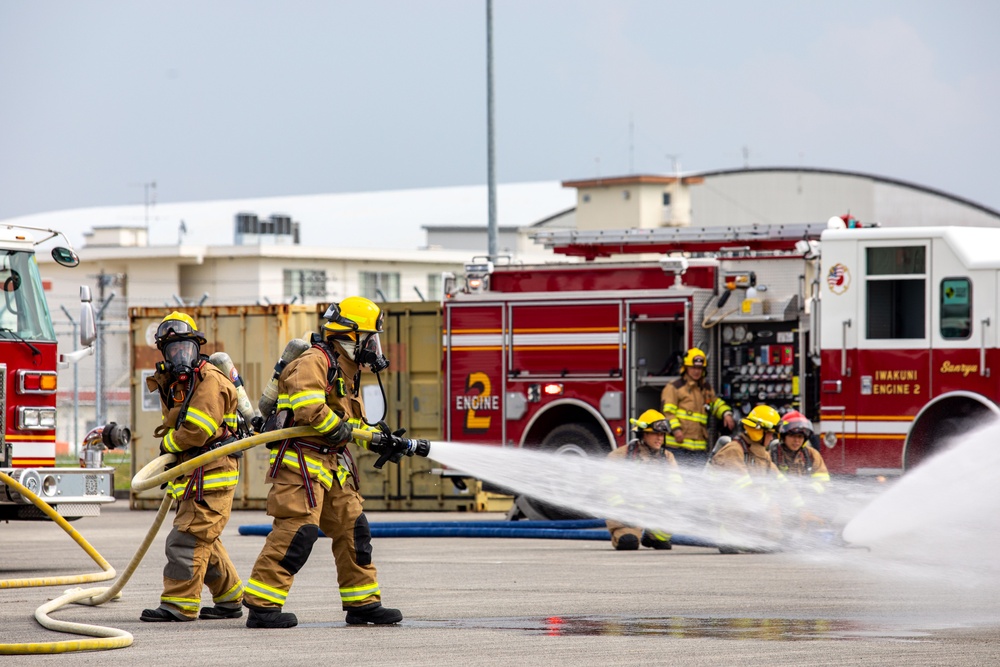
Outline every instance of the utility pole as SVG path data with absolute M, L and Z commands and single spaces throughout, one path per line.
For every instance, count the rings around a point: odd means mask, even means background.
M 143 183 L 144 189 L 145 215 L 145 226 L 147 233 L 147 242 L 148 244 L 149 226 L 149 215 L 151 206 L 155 206 L 156 190 L 156 182 L 154 181 Z
M 493 58 L 492 23 L 492 0 L 486 0 L 487 38 L 487 91 L 488 173 L 488 251 L 489 259 L 495 262 L 497 258 L 497 238 L 498 234 L 497 225 L 496 195 L 495 156 L 494 131 Z

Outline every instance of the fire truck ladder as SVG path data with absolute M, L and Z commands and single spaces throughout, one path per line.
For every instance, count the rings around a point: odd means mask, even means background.
M 756 224 L 747 226 L 715 227 L 664 227 L 652 229 L 631 229 L 600 231 L 582 230 L 546 230 L 533 233 L 534 241 L 558 253 L 591 259 L 616 254 L 733 251 L 794 251 L 799 240 L 818 240 L 823 231 L 829 229 L 828 223 L 774 224 Z

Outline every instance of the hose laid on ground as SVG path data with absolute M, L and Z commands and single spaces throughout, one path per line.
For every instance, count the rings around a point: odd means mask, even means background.
M 49 586 L 89 583 L 109 580 L 116 576 L 116 570 L 64 518 L 43 500 L 16 480 L 5 473 L 0 472 L 0 482 L 15 490 L 24 497 L 29 499 L 44 513 L 65 531 L 101 567 L 103 571 L 99 573 L 53 577 L 0 580 L 0 589 Z
M 610 541 L 610 533 L 606 530 L 587 530 L 586 528 L 604 528 L 604 520 L 532 521 L 505 522 L 501 521 L 459 522 L 369 522 L 372 537 L 459 537 L 584 540 Z M 696 537 L 674 534 L 671 538 L 672 545 L 717 548 L 716 543 Z M 239 535 L 250 535 L 265 536 L 271 532 L 272 526 L 267 524 L 239 526 Z M 325 537 L 321 530 L 318 535 Z
M 0 655 L 61 653 L 75 651 L 123 648 L 132 644 L 133 636 L 126 631 L 107 627 L 51 619 L 49 614 L 71 603 L 98 605 L 117 597 L 138 566 L 159 530 L 173 502 L 173 497 L 165 495 L 150 529 L 120 578 L 112 586 L 86 589 L 73 589 L 39 607 L 34 616 L 37 622 L 45 628 L 58 632 L 90 636 L 98 639 L 6 644 L 0 644 Z M 133 479 L 132 488 L 137 491 L 155 488 L 214 460 L 272 441 L 314 435 L 316 431 L 310 427 L 296 427 L 256 435 L 218 448 L 158 474 L 152 474 L 177 460 L 173 453 L 158 457 L 142 468 Z M 28 499 L 67 532 L 105 571 L 96 574 L 0 581 L 0 588 L 61 585 L 102 581 L 116 577 L 116 571 L 72 526 L 42 499 L 8 475 L 0 472 L 0 481 L 9 486 Z M 355 431 L 355 437 L 370 439 L 371 433 Z

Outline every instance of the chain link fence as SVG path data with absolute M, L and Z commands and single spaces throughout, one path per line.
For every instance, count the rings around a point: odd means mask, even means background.
M 126 299 L 112 298 L 102 303 L 94 303 L 97 317 L 97 335 L 94 354 L 59 370 L 56 439 L 61 452 L 78 455 L 80 446 L 87 432 L 96 426 L 111 422 L 128 425 L 131 418 L 129 350 L 130 334 Z M 78 317 L 60 308 L 52 313 L 60 352 L 70 352 L 80 348 Z

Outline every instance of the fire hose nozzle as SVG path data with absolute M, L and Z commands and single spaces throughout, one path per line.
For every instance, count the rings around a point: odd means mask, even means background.
M 363 432 L 355 429 L 355 436 L 360 432 L 365 434 L 363 438 L 380 448 L 380 456 L 373 466 L 380 470 L 387 461 L 397 462 L 404 456 L 412 456 L 417 455 L 423 457 L 429 456 L 430 450 L 430 441 L 423 439 L 407 439 L 398 435 L 380 432 Z

